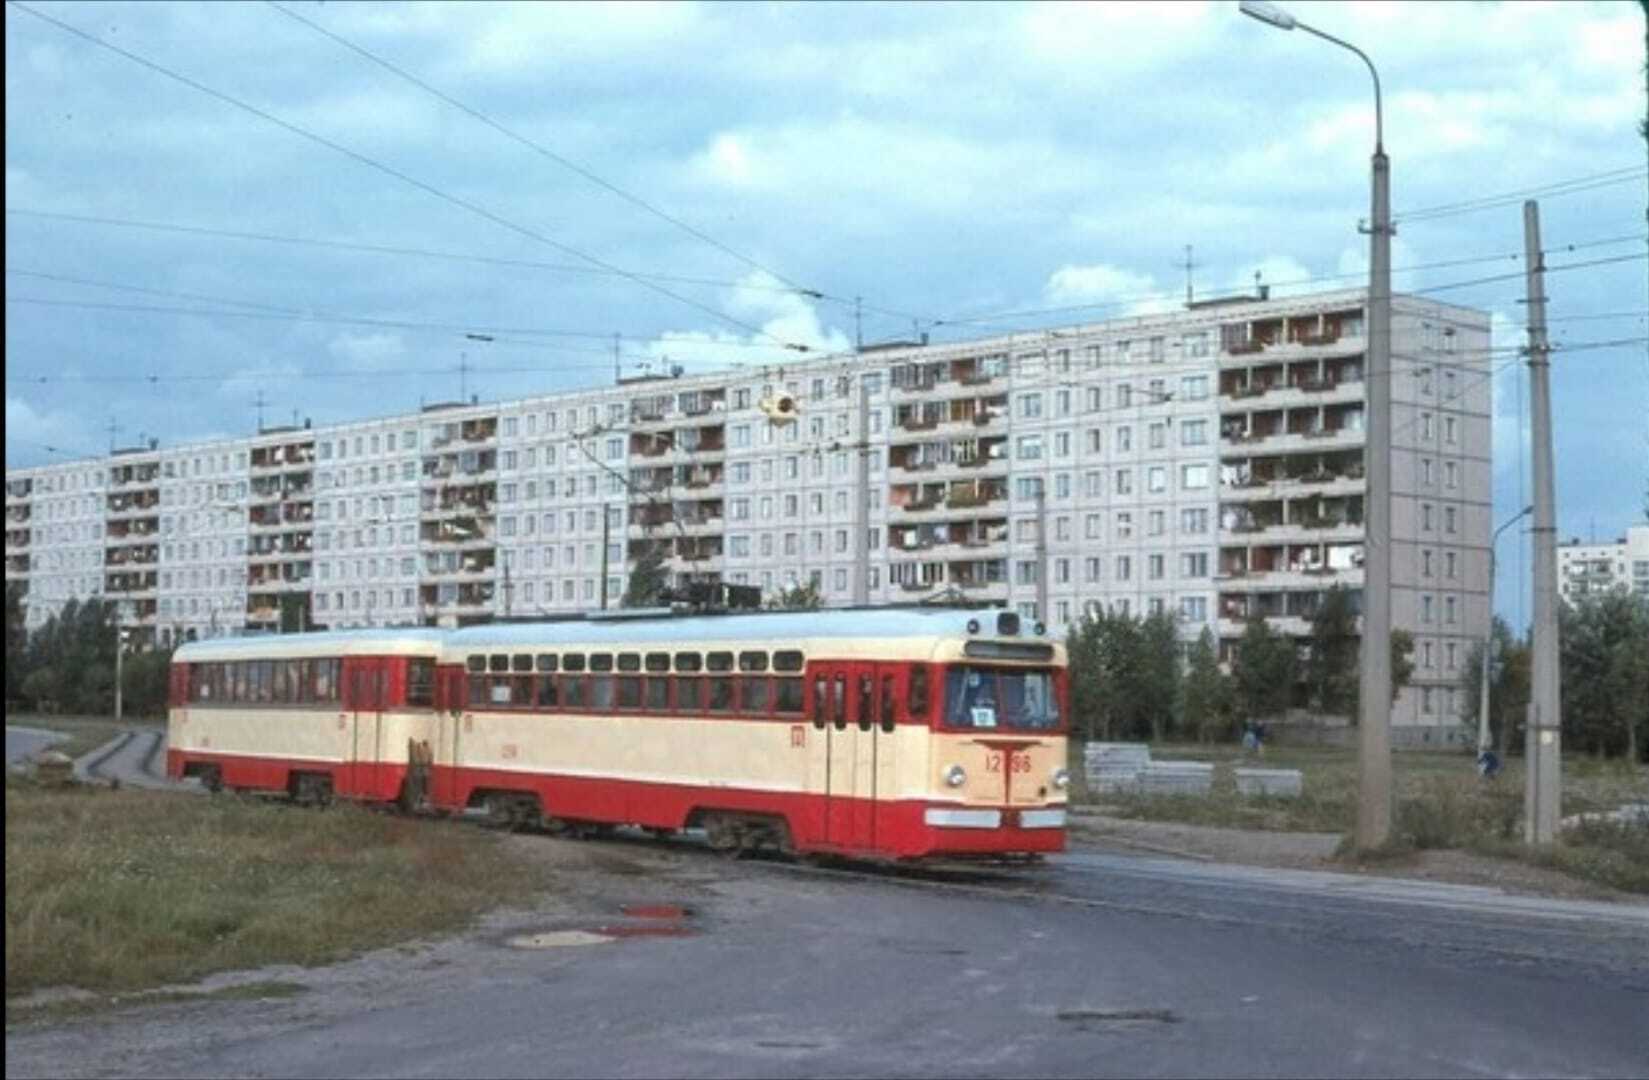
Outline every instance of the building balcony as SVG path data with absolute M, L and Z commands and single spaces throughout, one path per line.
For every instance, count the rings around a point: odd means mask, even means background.
M 1293 637 L 1308 637 L 1311 632 L 1311 624 L 1309 619 L 1297 616 L 1265 615 L 1268 626 L 1274 633 L 1283 634 Z M 1223 614 L 1217 620 L 1218 633 L 1221 638 L 1230 639 L 1241 638 L 1245 630 L 1246 622 L 1243 617 L 1228 617 Z
M 137 502 L 111 501 L 105 512 L 106 519 L 128 521 L 149 518 L 158 520 L 160 513 L 160 502 L 157 494 L 153 499 Z
M 28 523 L 31 519 L 31 507 L 26 504 L 8 506 L 6 513 L 6 521 L 16 524 Z
M 1292 453 L 1320 452 L 1361 447 L 1365 441 L 1365 432 L 1360 428 L 1347 427 L 1303 432 L 1281 432 L 1258 435 L 1222 435 L 1219 445 L 1223 456 L 1229 456 L 1233 451 L 1242 450 L 1252 454 L 1276 455 Z

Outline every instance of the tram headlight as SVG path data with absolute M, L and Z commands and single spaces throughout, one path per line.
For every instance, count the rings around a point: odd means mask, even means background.
M 962 766 L 958 765 L 953 765 L 948 768 L 944 774 L 945 783 L 949 786 L 954 787 L 960 787 L 966 782 L 966 773 Z
M 1064 768 L 1059 768 L 1054 771 L 1052 778 L 1052 783 L 1057 789 L 1064 790 L 1069 787 L 1070 777 L 1068 769 Z

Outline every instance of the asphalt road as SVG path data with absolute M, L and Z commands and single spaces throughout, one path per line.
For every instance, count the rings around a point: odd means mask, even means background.
M 600 846 L 624 867 L 619 891 L 576 913 L 497 915 L 475 932 L 414 949 L 386 950 L 333 968 L 265 973 L 308 988 L 291 999 L 162 1005 L 56 1027 L 7 1032 L 8 1076 L 947 1076 L 1641 1076 L 1649 1074 L 1649 907 L 1516 900 L 1491 890 L 1077 852 L 1040 871 L 996 880 L 935 883 L 786 865 L 724 862 L 684 844 L 616 843 Z M 519 948 L 520 935 L 626 923 L 617 905 L 637 901 L 689 903 L 691 936 L 629 938 L 567 947 Z M 522 845 L 574 842 L 520 836 Z
M 5 727 L 5 753 L 7 767 L 47 748 L 54 743 L 61 741 L 67 737 L 59 733 L 36 728 L 9 726 Z

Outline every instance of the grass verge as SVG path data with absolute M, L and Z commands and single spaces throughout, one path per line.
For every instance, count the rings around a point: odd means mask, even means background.
M 9 1000 L 40 989 L 70 987 L 112 995 L 196 980 L 209 973 L 281 963 L 316 965 L 410 938 L 461 926 L 489 908 L 524 900 L 548 883 L 545 870 L 506 857 L 498 836 L 450 823 L 399 818 L 347 806 L 312 812 L 249 798 L 201 798 L 162 793 L 82 787 L 54 790 L 9 777 L 6 788 L 6 995 Z
M 1500 778 L 1487 782 L 1477 776 L 1470 756 L 1461 753 L 1406 752 L 1393 755 L 1398 817 L 1391 849 L 1378 857 L 1389 862 L 1417 850 L 1457 849 L 1549 867 L 1592 882 L 1627 891 L 1649 893 L 1649 828 L 1593 824 L 1566 830 L 1560 842 L 1542 850 L 1521 844 L 1524 772 L 1521 760 L 1509 762 Z M 1355 824 L 1358 780 L 1355 751 L 1337 748 L 1270 747 L 1263 757 L 1251 757 L 1232 747 L 1166 746 L 1152 748 L 1153 760 L 1202 760 L 1216 763 L 1210 796 L 1171 796 L 1124 793 L 1088 794 L 1083 786 L 1076 796 L 1118 817 L 1248 830 L 1348 833 Z M 1649 797 L 1649 770 L 1620 760 L 1607 761 L 1577 756 L 1563 763 L 1563 809 L 1566 814 L 1602 811 Z M 1301 769 L 1304 793 L 1297 799 L 1243 797 L 1237 793 L 1232 767 L 1244 765 Z

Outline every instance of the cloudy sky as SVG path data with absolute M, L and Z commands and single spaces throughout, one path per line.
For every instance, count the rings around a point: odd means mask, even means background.
M 6 5 L 6 464 L 49 462 L 143 436 L 173 443 L 255 430 L 260 395 L 271 423 L 298 414 L 323 422 L 409 409 L 468 390 L 496 399 L 611 381 L 615 337 L 625 372 L 784 362 L 788 343 L 829 351 L 853 342 L 857 296 L 866 342 L 929 333 L 936 341 L 1103 318 L 1182 298 L 1189 244 L 1199 296 L 1248 288 L 1257 269 L 1277 292 L 1357 285 L 1365 269 L 1371 81 L 1355 56 L 1301 32 L 1285 33 L 1239 15 L 1235 2 L 1040 4 L 653 4 L 27 3 Z M 1363 47 L 1381 71 L 1399 234 L 1393 250 L 1398 286 L 1495 312 L 1501 347 L 1522 344 L 1522 197 L 1540 197 L 1554 341 L 1581 347 L 1553 359 L 1560 522 L 1564 534 L 1611 536 L 1642 516 L 1649 476 L 1649 268 L 1645 262 L 1644 21 L 1637 3 L 1300 3 L 1287 6 L 1298 18 Z M 1516 410 L 1527 403 L 1525 368 L 1509 353 L 1496 378 L 1496 520 L 1512 514 L 1529 485 Z M 1508 585 L 1499 606 L 1514 617 L 1521 606 Z

